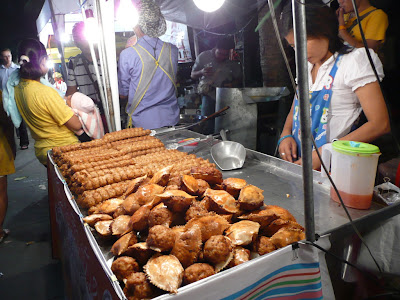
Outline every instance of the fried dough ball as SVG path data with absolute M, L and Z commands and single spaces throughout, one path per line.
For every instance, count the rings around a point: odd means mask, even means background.
M 116 256 L 118 256 L 125 252 L 129 246 L 133 245 L 137 243 L 137 238 L 135 233 L 134 232 L 130 232 L 126 234 L 125 234 L 114 243 L 110 251 Z
M 140 207 L 141 206 L 136 198 L 136 195 L 134 194 L 130 194 L 124 201 L 121 206 L 121 208 L 122 206 L 127 213 L 127 214 L 132 215 L 137 211 Z
M 184 284 L 189 284 L 200 280 L 213 275 L 215 274 L 215 272 L 214 268 L 210 265 L 206 263 L 197 263 L 192 265 L 185 269 L 183 277 Z
M 195 201 L 195 197 L 190 195 L 183 191 L 179 190 L 172 190 L 165 192 L 162 194 L 157 195 L 161 200 L 168 208 L 169 209 L 174 212 L 183 212 L 187 210 L 191 204 L 194 199 Z
M 235 198 L 236 198 L 236 200 L 239 195 L 241 189 L 247 185 L 247 183 L 244 179 L 236 178 L 226 178 L 225 180 L 224 178 L 222 185 L 225 190 Z
M 202 241 L 205 242 L 211 237 L 215 235 L 222 235 L 223 233 L 230 225 L 226 219 L 214 213 L 209 213 L 207 216 L 196 217 L 192 219 L 185 225 L 185 229 L 187 230 L 197 225 L 200 229 L 202 234 Z
M 226 261 L 231 254 L 233 249 L 232 242 L 226 237 L 222 235 L 216 235 L 209 238 L 204 245 L 203 256 L 204 254 L 204 259 L 213 264 L 217 264 Z
M 183 190 L 189 194 L 192 195 L 197 195 L 198 189 L 199 189 L 197 181 L 193 176 L 187 175 L 182 175 L 182 190 Z
M 144 205 L 151 202 L 154 198 L 156 194 L 160 194 L 164 191 L 164 187 L 154 183 L 151 183 L 146 185 L 139 187 L 137 191 L 133 194 L 135 198 L 138 202 L 140 206 Z
M 129 225 L 132 230 L 138 231 L 142 231 L 148 228 L 148 219 L 150 212 L 150 208 L 147 206 L 142 206 L 132 215 L 130 221 L 129 220 Z
M 255 210 L 259 208 L 263 205 L 264 201 L 263 190 L 253 185 L 249 184 L 242 188 L 239 195 L 238 201 L 241 209 L 244 210 Z
M 123 291 L 125 295 L 129 300 L 134 299 L 147 299 L 152 298 L 153 294 L 153 288 L 149 281 L 146 277 L 145 273 L 141 272 L 137 272 L 132 274 L 127 278 L 125 285 L 125 287 Z
M 198 188 L 197 194 L 199 197 L 203 197 L 204 192 L 209 188 L 210 188 L 210 186 L 207 181 L 206 181 L 202 179 L 195 179 L 197 180 Z
M 154 255 L 155 251 L 150 249 L 147 245 L 146 242 L 142 242 L 129 246 L 123 254 L 123 255 L 130 256 L 136 259 L 136 260 L 141 266 L 145 265 L 150 258 L 150 257 Z
M 155 207 L 151 210 L 148 218 L 148 222 L 149 228 L 150 228 L 156 225 L 164 225 L 168 227 L 171 225 L 173 218 L 173 213 L 162 203 L 161 203 Z
M 270 238 L 272 243 L 278 248 L 281 248 L 301 240 L 305 239 L 305 233 L 301 230 L 296 228 L 284 227 L 280 229 Z
M 184 268 L 186 268 L 192 264 L 196 261 L 201 250 L 202 243 L 201 230 L 195 226 L 190 229 L 182 233 L 177 234 L 173 248 L 171 252 L 172 255 L 176 256 Z
M 173 248 L 175 241 L 175 234 L 173 230 L 172 229 L 162 225 L 156 225 L 152 227 L 149 230 L 148 236 L 146 240 L 146 244 L 152 249 L 160 252 L 169 251 Z
M 276 233 L 280 228 L 287 227 L 299 229 L 304 231 L 304 228 L 299 224 L 295 222 L 287 220 L 284 220 L 279 218 L 271 222 L 270 225 L 262 230 L 261 235 L 269 236 L 270 237 Z
M 186 222 L 187 222 L 191 219 L 198 216 L 205 216 L 208 212 L 208 211 L 202 203 L 197 201 L 193 201 L 193 202 L 189 208 L 186 212 L 185 218 Z
M 181 183 L 182 185 L 182 180 L 181 176 L 173 176 L 175 177 L 171 177 L 168 182 L 167 187 L 171 185 L 178 186 L 180 189 Z
M 258 253 L 259 255 L 263 255 L 271 252 L 275 250 L 276 250 L 276 248 L 274 244 L 272 242 L 270 238 L 263 236 L 259 236 L 256 241 L 253 245 L 253 251 Z
M 234 248 L 233 257 L 228 266 L 231 267 L 233 267 L 248 261 L 250 260 L 250 250 L 247 249 L 239 246 Z
M 126 256 L 122 256 L 113 261 L 113 262 L 111 266 L 111 269 L 117 278 L 117 279 L 121 281 L 126 278 L 133 273 L 138 272 L 139 272 L 140 268 L 139 265 L 134 258 Z

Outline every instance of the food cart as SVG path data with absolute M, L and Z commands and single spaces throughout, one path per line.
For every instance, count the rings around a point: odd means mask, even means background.
M 63 177 L 54 162 L 50 151 L 48 161 L 49 198 L 52 226 L 53 254 L 62 260 L 67 293 L 74 299 L 97 298 L 123 299 L 124 295 L 121 287 L 110 268 L 114 257 L 110 253 L 111 243 L 98 238 L 94 232 L 82 220 L 86 212 L 79 208 Z M 263 189 L 266 196 L 266 203 L 280 206 L 289 210 L 308 230 L 307 240 L 314 242 L 314 231 L 323 237 L 317 241 L 326 249 L 330 248 L 327 235 L 351 230 L 349 223 L 340 206 L 330 200 L 328 182 L 317 172 L 311 170 L 310 161 L 303 168 L 263 154 L 247 149 L 246 161 L 243 169 L 223 172 L 223 176 L 241 178 Z M 277 275 L 292 269 L 299 262 L 297 269 L 308 275 L 307 280 L 313 283 L 300 292 L 311 293 L 313 297 L 330 299 L 334 297 L 323 255 L 311 246 L 300 243 L 295 248 L 289 246 L 254 259 L 247 263 L 222 272 L 196 283 L 181 288 L 176 295 L 161 295 L 159 299 L 177 298 L 184 299 L 190 297 L 194 299 L 211 298 L 235 299 L 240 298 L 269 297 L 268 290 Z M 400 208 L 398 204 L 383 208 L 374 204 L 369 211 L 349 210 L 356 224 L 362 227 L 375 220 L 383 220 L 398 214 Z M 188 131 L 177 131 L 158 136 L 165 144 L 191 138 L 204 136 Z M 196 155 L 210 160 L 209 151 L 211 145 L 205 145 Z M 285 295 L 290 289 L 282 289 L 278 295 Z M 306 203 L 304 209 L 304 198 Z

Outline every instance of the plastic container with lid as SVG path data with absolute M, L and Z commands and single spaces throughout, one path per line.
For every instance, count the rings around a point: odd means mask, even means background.
M 372 199 L 378 160 L 381 153 L 378 147 L 374 145 L 365 143 L 350 141 L 336 141 L 331 144 L 325 144 L 322 148 L 322 159 L 328 170 L 331 169 L 331 176 L 338 190 L 345 205 L 352 208 L 361 209 L 369 209 Z M 340 203 L 335 191 L 332 186 L 330 193 L 333 200 Z M 322 177 L 327 175 L 322 168 Z

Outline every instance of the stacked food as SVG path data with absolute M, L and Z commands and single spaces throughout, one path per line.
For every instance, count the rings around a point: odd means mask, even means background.
M 209 161 L 175 150 L 166 150 L 159 139 L 149 136 L 149 131 L 137 128 L 104 135 L 103 139 L 81 144 L 53 149 L 53 156 L 71 189 L 77 196 L 77 203 L 88 210 L 88 215 L 83 219 L 103 238 L 116 240 L 110 250 L 116 258 L 112 265 L 112 270 L 123 286 L 125 295 L 130 299 L 152 298 L 164 292 L 176 293 L 180 285 L 189 284 L 245 262 L 255 256 L 265 254 L 305 238 L 304 229 L 286 209 L 276 206 L 264 204 L 263 190 L 239 178 L 223 178 L 221 172 Z

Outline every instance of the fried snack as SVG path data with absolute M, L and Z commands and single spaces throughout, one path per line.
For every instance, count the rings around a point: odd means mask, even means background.
M 262 236 L 258 236 L 254 244 L 253 245 L 253 251 L 258 253 L 259 255 L 263 255 L 271 252 L 277 249 L 276 248 L 276 247 L 269 237 Z
M 97 205 L 90 208 L 88 212 L 90 214 L 105 214 L 112 215 L 115 211 L 115 210 L 125 201 L 119 198 L 112 198 L 100 203 Z
M 269 226 L 263 229 L 262 232 L 259 233 L 262 235 L 268 236 L 270 237 L 276 233 L 280 228 L 287 227 L 299 229 L 303 231 L 304 231 L 304 229 L 301 225 L 296 222 L 285 220 L 279 218 L 271 222 Z
M 177 257 L 180 262 L 185 269 L 196 261 L 201 250 L 202 243 L 201 232 L 199 228 L 194 225 L 192 228 L 176 235 L 176 237 L 171 254 Z
M 203 252 L 204 259 L 214 265 L 217 272 L 227 266 L 233 256 L 233 246 L 231 241 L 226 236 L 220 235 L 216 235 L 211 237 L 205 242 Z
M 208 182 L 210 185 L 215 184 L 219 184 L 223 182 L 222 178 L 222 174 L 221 171 L 220 171 L 215 168 L 211 167 L 192 167 L 190 171 L 191 175 L 197 179 L 202 179 Z
M 96 222 L 101 221 L 111 220 L 113 219 L 110 215 L 106 214 L 91 214 L 91 215 L 84 217 L 83 220 L 86 223 L 90 226 L 92 227 L 94 226 Z
M 209 188 L 210 188 L 210 185 L 205 180 L 201 179 L 196 179 L 198 184 L 198 190 L 197 194 L 199 197 L 203 197 L 204 192 Z
M 140 127 L 136 127 L 138 128 L 129 128 L 114 132 L 108 133 L 104 135 L 103 139 L 108 142 L 112 142 L 125 139 L 142 136 L 149 135 L 151 132 L 151 130 L 146 130 Z
M 138 264 L 134 258 L 125 256 L 122 256 L 113 261 L 111 268 L 112 272 L 114 273 L 118 280 L 122 280 L 121 281 L 131 275 L 132 273 L 139 272 L 140 269 Z
M 94 227 L 97 232 L 102 236 L 104 237 L 111 236 L 112 234 L 111 227 L 110 227 L 113 220 L 108 220 L 104 221 L 99 221 L 95 223 Z
M 184 270 L 178 259 L 172 255 L 164 255 L 160 256 L 156 255 L 150 259 L 144 267 L 145 272 L 149 279 L 152 284 L 161 289 L 165 291 L 173 293 L 177 293 L 177 289 L 181 286 L 183 275 Z
M 127 214 L 132 215 L 138 210 L 141 206 L 133 193 L 125 199 L 121 205 L 124 210 L 125 210 Z
M 147 206 L 142 206 L 132 215 L 130 220 L 129 225 L 132 229 L 133 230 L 138 231 L 142 231 L 148 228 L 148 219 L 150 212 L 150 208 Z
M 194 218 L 190 220 L 185 226 L 185 230 L 189 230 L 195 226 L 198 226 L 201 231 L 202 235 L 202 242 L 206 242 L 211 236 L 218 235 L 222 235 L 223 233 L 230 225 L 224 218 L 214 213 L 208 213 L 208 215 Z
M 237 218 L 252 221 L 260 223 L 261 229 L 267 227 L 273 221 L 279 218 L 280 217 L 276 214 L 278 210 L 272 209 L 271 210 L 271 206 L 264 206 L 260 208 L 260 209 L 243 214 Z
M 135 272 L 137 273 L 133 273 L 128 277 L 127 277 L 123 291 L 125 295 L 129 300 L 132 299 L 136 300 L 137 299 L 148 299 L 152 298 L 154 293 L 153 288 L 146 276 L 143 272 Z
M 110 227 L 111 226 L 112 235 L 119 236 L 121 236 L 130 231 L 132 231 L 132 229 L 130 225 L 130 222 L 131 216 L 127 215 L 122 215 L 118 217 L 111 223 Z
M 130 138 L 113 142 L 108 142 L 107 145 L 109 148 L 113 148 L 118 150 L 117 147 L 122 146 L 120 145 L 133 144 L 142 141 L 146 141 L 157 140 L 157 138 L 150 136 L 146 135 L 148 136 L 142 136 Z
M 200 280 L 213 275 L 215 274 L 215 272 L 214 268 L 210 265 L 206 263 L 197 263 L 192 265 L 185 269 L 183 277 L 183 280 L 184 284 L 189 284 Z
M 148 219 L 148 224 L 149 228 L 150 228 L 156 225 L 163 225 L 168 227 L 171 225 L 173 218 L 173 213 L 162 203 L 159 204 L 151 209 Z
M 115 165 L 119 162 L 125 162 L 129 161 L 129 164 L 124 164 L 127 165 L 131 164 L 131 155 L 127 154 L 122 156 L 112 157 L 103 161 L 100 161 L 92 162 L 75 164 L 71 166 L 68 173 L 72 176 L 74 174 L 82 170 L 86 170 L 90 172 L 97 169 L 107 169 L 111 167 L 109 166 L 124 166 L 122 165 Z
M 208 209 L 214 211 L 218 213 L 227 214 L 235 214 L 239 212 L 239 209 L 236 200 L 233 198 L 234 197 L 224 190 L 219 190 L 207 189 L 204 194 L 204 200 L 209 203 L 208 204 Z
M 154 255 L 155 251 L 151 250 L 147 245 L 146 242 L 140 242 L 128 247 L 125 252 L 121 253 L 121 254 L 135 258 L 137 262 L 141 265 L 145 265 L 150 258 Z
M 251 221 L 245 220 L 232 224 L 228 229 L 227 229 L 225 233 L 227 237 L 231 240 L 234 245 L 241 246 L 249 245 L 257 236 L 259 231 L 260 225 L 259 223 Z
M 149 248 L 155 251 L 160 252 L 170 251 L 174 245 L 175 241 L 175 235 L 174 231 L 170 228 L 162 225 L 155 225 L 149 229 L 148 238 L 147 236 L 146 243 Z
M 305 235 L 304 231 L 300 229 L 287 227 L 284 227 L 280 229 L 270 238 L 271 241 L 278 249 L 286 246 L 298 241 L 305 239 Z
M 95 190 L 87 191 L 83 192 L 82 194 L 77 197 L 77 203 L 83 208 L 88 208 L 108 199 L 121 196 L 132 181 L 128 180 L 122 182 L 116 183 L 99 188 Z
M 250 260 L 250 250 L 247 249 L 239 246 L 238 246 L 234 248 L 233 253 L 233 257 L 229 264 L 228 263 L 228 267 L 233 267 L 248 261 Z
M 223 180 L 222 185 L 223 189 L 225 190 L 235 198 L 236 198 L 239 196 L 240 190 L 246 186 L 248 184 L 247 183 L 244 179 L 236 178 L 228 178 Z
M 147 178 L 147 175 L 145 175 L 140 177 L 139 177 L 133 180 L 132 180 L 131 184 L 127 187 L 127 189 L 122 196 L 123 200 L 124 199 L 129 195 L 132 193 L 136 192 L 139 187 L 139 186 L 143 185 L 143 184 Z
M 193 201 L 192 203 L 186 212 L 185 217 L 185 221 L 187 222 L 193 218 L 207 215 L 209 211 L 207 210 L 201 202 L 197 201 Z
M 144 205 L 148 203 L 151 203 L 156 196 L 156 195 L 161 193 L 164 191 L 164 187 L 157 184 L 148 184 L 140 187 L 138 189 L 133 195 L 134 199 L 138 202 L 140 206 Z
M 261 207 L 264 203 L 264 201 L 263 190 L 253 185 L 249 184 L 242 188 L 240 192 L 238 200 L 240 207 L 240 209 L 245 210 L 255 210 Z
M 160 194 L 156 195 L 156 197 L 154 201 L 157 202 L 157 198 L 165 204 L 168 208 L 169 209 L 174 212 L 183 212 L 187 210 L 195 198 L 196 197 L 192 196 L 181 190 L 170 190 Z
M 104 140 L 100 139 L 96 139 L 88 142 L 75 144 L 71 145 L 67 145 L 59 147 L 55 147 L 52 149 L 52 153 L 54 157 L 58 157 L 62 154 L 67 153 L 65 152 L 75 151 L 83 149 L 98 147 L 104 146 L 106 143 Z
M 182 190 L 186 192 L 191 195 L 197 195 L 198 189 L 199 189 L 197 180 L 192 176 L 188 175 L 183 175 L 181 176 L 182 186 Z
M 158 171 L 154 174 L 150 181 L 150 184 L 157 184 L 164 187 L 166 186 L 169 180 L 171 171 L 173 169 L 173 165 L 170 165 Z
M 128 248 L 128 247 L 137 243 L 137 240 L 136 233 L 132 232 L 130 232 L 124 235 L 115 242 L 112 247 L 110 251 L 114 254 L 112 255 L 118 256 L 125 252 Z

